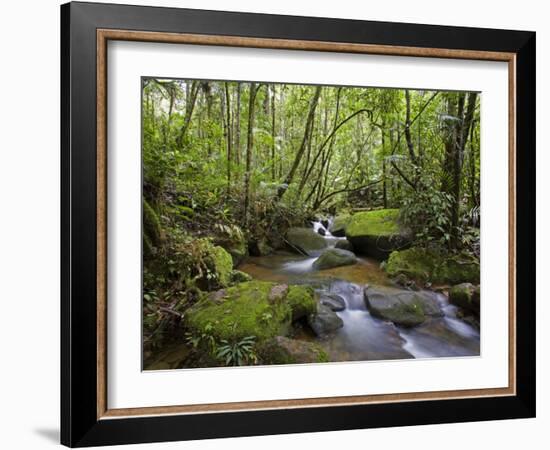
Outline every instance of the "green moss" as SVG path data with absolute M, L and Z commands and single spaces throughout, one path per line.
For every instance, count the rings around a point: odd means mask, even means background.
M 240 227 L 234 225 L 229 226 L 219 226 L 216 230 L 217 234 L 212 237 L 213 242 L 217 245 L 222 247 L 231 255 L 233 262 L 233 267 L 236 268 L 248 255 L 248 245 L 244 234 Z
M 429 281 L 440 284 L 456 284 L 464 282 L 478 283 L 480 274 L 479 262 L 470 256 L 464 255 L 451 255 L 416 247 L 405 250 L 397 251 L 392 252 L 385 266 L 386 271 L 390 277 L 396 277 L 402 274 L 411 279 L 423 282 Z
M 318 344 L 313 342 L 290 339 L 279 336 L 274 339 L 265 342 L 259 347 L 258 351 L 263 364 L 292 364 L 315 363 L 329 362 L 329 357 L 325 350 Z
M 292 319 L 295 320 L 306 316 L 316 311 L 316 304 L 314 290 L 309 286 L 290 286 L 287 295 L 286 299 L 292 311 Z
M 144 232 L 148 239 L 151 244 L 156 245 L 160 242 L 161 238 L 162 232 L 160 221 L 158 216 L 147 200 L 143 199 L 143 226 Z
M 347 213 L 337 215 L 330 227 L 330 231 L 333 235 L 338 236 L 345 236 L 346 228 L 351 218 L 351 214 Z
M 403 274 L 412 279 L 425 282 L 429 279 L 434 269 L 434 261 L 435 257 L 423 249 L 419 248 L 411 248 L 406 250 L 392 252 L 384 267 L 390 277 L 396 277 L 401 274 Z
M 317 362 L 321 363 L 322 362 L 329 362 L 329 357 L 325 350 L 323 349 L 319 346 L 316 347 L 318 347 L 317 352 Z
M 434 282 L 453 284 L 462 283 L 464 282 L 479 283 L 480 277 L 480 271 L 479 262 L 469 257 L 460 255 L 456 255 L 445 260 L 444 264 L 437 265 L 434 269 L 433 275 Z
M 213 245 L 208 256 L 208 265 L 213 271 L 220 286 L 224 287 L 229 285 L 231 282 L 231 277 L 233 266 L 233 262 L 230 254 L 221 247 Z
M 190 328 L 200 333 L 207 332 L 211 333 L 215 338 L 231 340 L 241 339 L 247 336 L 255 336 L 259 341 L 286 333 L 290 325 L 292 312 L 288 303 L 284 301 L 272 302 L 269 294 L 276 283 L 256 281 L 242 283 L 209 296 L 190 309 L 187 315 L 187 323 Z
M 233 270 L 231 273 L 231 279 L 232 283 L 240 283 L 245 282 L 252 281 L 252 277 L 248 274 L 244 272 L 237 270 Z
M 143 243 L 143 252 L 144 256 L 148 257 L 152 255 L 154 252 L 154 247 L 150 239 L 147 234 L 144 232 L 142 233 Z
M 354 214 L 351 218 L 346 228 L 346 236 L 350 237 L 369 236 L 389 236 L 399 234 L 400 228 L 397 220 L 399 213 L 399 209 L 384 209 L 380 210 L 361 212 Z
M 467 310 L 475 313 L 479 316 L 479 305 L 480 307 L 479 299 L 479 287 L 475 287 L 470 283 L 462 283 L 452 287 L 449 291 L 449 299 L 451 303 Z

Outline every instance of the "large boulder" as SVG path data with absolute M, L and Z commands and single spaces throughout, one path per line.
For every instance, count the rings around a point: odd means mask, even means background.
M 346 227 L 350 220 L 350 214 L 342 214 L 337 216 L 336 216 L 332 222 L 329 226 L 329 230 L 332 235 L 338 237 L 344 237 L 346 233 Z
M 314 261 L 313 266 L 314 270 L 319 270 L 328 269 L 336 267 L 355 264 L 357 261 L 355 254 L 347 250 L 332 248 L 326 250 Z
M 315 311 L 316 304 L 313 290 L 302 287 L 259 281 L 251 281 L 238 284 L 232 287 L 213 292 L 206 296 L 186 312 L 186 324 L 192 334 L 202 335 L 207 334 L 218 340 L 226 340 L 234 342 L 249 336 L 254 336 L 258 342 L 286 334 L 289 330 L 293 317 L 300 317 Z
M 327 246 L 326 240 L 311 228 L 305 228 L 293 227 L 288 230 L 286 237 L 286 239 L 290 247 L 293 251 L 311 256 L 318 256 Z
M 465 282 L 470 282 L 475 284 L 479 283 L 480 272 L 479 261 L 470 255 L 454 254 L 450 254 L 432 249 L 428 249 L 417 247 L 413 247 L 408 249 L 392 252 L 384 268 L 390 277 L 395 278 L 403 275 L 409 278 L 423 283 L 428 281 L 438 284 L 457 284 Z
M 259 350 L 260 356 L 264 364 L 291 364 L 328 362 L 328 355 L 318 344 L 289 338 L 281 336 L 278 336 L 273 339 L 265 343 Z
M 381 291 L 367 286 L 364 291 L 364 298 L 366 306 L 372 315 L 379 318 L 390 321 L 397 325 L 408 327 L 419 325 L 425 322 L 428 317 L 439 317 L 443 314 L 438 302 L 434 296 L 427 292 L 414 292 L 403 290 L 395 290 Z
M 470 283 L 462 283 L 452 287 L 449 291 L 449 301 L 453 304 L 473 313 L 479 317 L 480 313 L 480 291 L 479 286 L 475 286 Z
M 352 244 L 356 252 L 382 260 L 387 258 L 393 250 L 400 249 L 409 246 L 411 241 L 409 232 L 404 229 L 397 221 L 399 213 L 399 209 L 384 209 L 380 210 L 359 212 L 353 215 L 346 227 L 345 235 Z
M 317 306 L 317 311 L 308 316 L 308 324 L 317 336 L 322 337 L 329 335 L 344 325 L 342 319 L 327 306 L 319 303 Z

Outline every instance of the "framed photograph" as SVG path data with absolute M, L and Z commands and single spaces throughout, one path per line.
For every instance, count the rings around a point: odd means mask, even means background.
M 62 356 L 61 441 L 70 447 L 535 417 L 535 33 L 531 32 L 71 2 L 61 7 Z

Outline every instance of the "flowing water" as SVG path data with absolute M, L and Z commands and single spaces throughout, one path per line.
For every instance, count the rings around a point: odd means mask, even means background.
M 345 300 L 346 308 L 337 313 L 345 325 L 329 337 L 319 340 L 305 330 L 297 338 L 318 341 L 328 353 L 331 361 L 376 360 L 442 357 L 471 356 L 480 355 L 480 334 L 475 328 L 458 318 L 456 307 L 450 304 L 444 294 L 433 292 L 429 294 L 436 296 L 444 315 L 440 318 L 433 318 L 414 328 L 405 328 L 371 316 L 364 302 L 363 290 L 366 284 L 380 290 L 385 290 L 390 293 L 394 287 L 376 260 L 360 257 L 355 265 L 345 266 L 319 271 L 313 270 L 313 263 L 318 257 L 307 257 L 281 252 L 269 256 L 249 258 L 238 268 L 257 279 L 292 284 L 307 284 L 313 286 L 317 292 L 338 294 Z M 322 227 L 328 247 L 333 247 L 340 238 L 334 236 L 319 222 L 313 222 L 313 227 L 316 232 Z

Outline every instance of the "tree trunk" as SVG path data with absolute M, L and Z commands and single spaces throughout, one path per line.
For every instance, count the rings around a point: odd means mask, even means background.
M 458 244 L 458 229 L 460 213 L 461 187 L 461 180 L 463 156 L 475 109 L 477 97 L 477 93 L 469 93 L 467 98 L 465 93 L 461 93 L 455 94 L 453 93 L 448 95 L 447 102 L 448 108 L 447 112 L 450 117 L 451 122 L 448 128 L 447 138 L 445 142 L 445 158 L 443 167 L 444 171 L 442 185 L 442 191 L 451 195 L 451 205 L 449 217 L 450 221 L 450 239 L 449 244 L 451 249 L 457 248 Z
M 276 120 L 275 104 L 276 96 L 276 87 L 274 84 L 272 87 L 273 91 L 272 92 L 272 105 L 271 109 L 272 117 L 272 134 L 271 157 L 272 181 L 276 181 L 276 162 L 275 158 L 276 140 L 276 134 L 275 130 Z
M 311 101 L 308 115 L 306 120 L 306 124 L 302 141 L 290 170 L 285 179 L 282 187 L 278 188 L 278 197 L 280 200 L 293 180 L 296 172 L 300 164 L 303 155 L 307 147 L 308 141 L 313 122 L 315 112 L 322 88 L 321 86 L 317 86 Z
M 183 125 L 180 129 L 176 141 L 177 146 L 181 149 L 184 143 L 184 139 L 189 128 L 191 121 L 196 102 L 199 89 L 199 81 L 193 81 L 190 88 L 186 87 L 186 111 Z
M 257 86 L 255 82 L 250 83 L 248 119 L 246 156 L 246 164 L 244 184 L 244 225 L 247 226 L 249 222 L 249 204 L 250 200 L 249 196 L 250 186 L 250 180 L 251 162 L 253 147 L 253 130 L 255 115 L 255 99 L 257 91 Z
M 235 161 L 238 166 L 240 163 L 241 151 L 240 136 L 241 134 L 240 129 L 240 125 L 241 91 L 241 83 L 238 83 L 237 86 L 236 112 L 235 113 L 236 117 L 235 124 L 235 143 L 234 147 Z
M 231 180 L 231 169 L 232 151 L 231 144 L 232 140 L 231 131 L 231 105 L 230 100 L 228 83 L 226 81 L 224 84 L 225 88 L 226 114 L 226 132 L 227 154 L 227 195 L 230 196 Z

